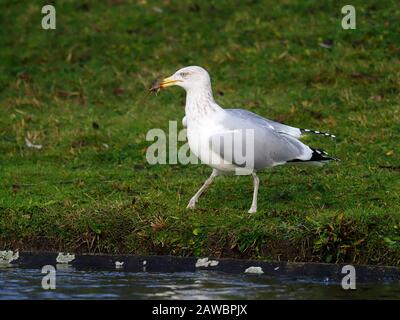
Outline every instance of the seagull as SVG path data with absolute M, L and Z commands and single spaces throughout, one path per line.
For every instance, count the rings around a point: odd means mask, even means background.
M 188 66 L 177 71 L 171 76 L 159 81 L 149 89 L 155 92 L 171 86 L 181 86 L 186 92 L 185 116 L 182 121 L 183 126 L 187 128 L 187 137 L 190 150 L 201 162 L 210 166 L 213 170 L 209 177 L 188 203 L 187 208 L 194 210 L 201 195 L 209 188 L 215 177 L 223 174 L 232 175 L 251 175 L 253 179 L 253 197 L 251 206 L 248 212 L 253 213 L 257 211 L 257 200 L 260 181 L 257 174 L 260 170 L 286 164 L 307 164 L 319 166 L 336 159 L 328 155 L 325 151 L 309 147 L 299 140 L 303 135 L 311 133 L 333 138 L 336 137 L 326 132 L 297 128 L 267 119 L 245 109 L 225 109 L 218 105 L 213 96 L 209 73 L 204 68 L 197 66 Z

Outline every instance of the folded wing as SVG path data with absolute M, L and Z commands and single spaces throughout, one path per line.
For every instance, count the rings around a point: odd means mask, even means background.
M 271 167 L 289 162 L 295 159 L 306 161 L 312 157 L 312 149 L 295 138 L 296 130 L 300 130 L 299 129 L 284 125 L 271 121 L 271 122 L 250 112 L 238 109 L 228 109 L 229 111 L 220 121 L 221 131 L 214 134 L 210 137 L 210 148 L 225 160 L 241 167 L 253 168 L 257 170 L 267 167 Z

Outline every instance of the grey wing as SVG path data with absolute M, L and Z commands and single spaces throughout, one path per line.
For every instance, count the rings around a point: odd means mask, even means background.
M 246 110 L 242 109 L 225 109 L 227 112 L 243 118 L 252 118 L 257 121 L 261 124 L 268 125 L 272 127 L 278 132 L 287 134 L 296 138 L 299 138 L 307 134 L 313 134 L 331 138 L 335 140 L 336 136 L 327 132 L 316 130 L 299 128 L 287 125 L 274 121 L 264 118 L 256 114 Z
M 283 133 L 287 134 L 296 138 L 300 138 L 302 134 L 301 129 L 283 124 L 267 119 L 256 114 L 252 112 L 242 109 L 225 109 L 225 111 L 234 116 L 239 118 L 246 119 L 250 119 L 255 122 L 261 125 L 268 126 L 272 128 L 277 132 Z
M 262 121 L 258 117 L 254 117 L 251 112 L 249 116 L 245 113 L 230 112 L 219 122 L 224 129 L 220 132 L 213 135 L 210 140 L 212 150 L 218 154 L 225 160 L 241 167 L 251 167 L 257 170 L 267 167 L 283 164 L 294 159 L 307 160 L 311 158 L 312 154 L 312 149 L 287 133 L 279 133 L 273 126 Z

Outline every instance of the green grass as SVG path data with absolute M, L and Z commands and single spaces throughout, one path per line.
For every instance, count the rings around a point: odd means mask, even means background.
M 342 30 L 341 23 L 343 1 L 225 1 L 150 1 L 116 0 L 56 1 L 57 29 L 49 32 L 41 29 L 41 8 L 47 1 L 1 1 L 0 11 L 0 248 L 27 250 L 57 250 L 98 253 L 162 254 L 273 259 L 277 260 L 339 262 L 400 265 L 400 168 L 399 164 L 400 118 L 399 98 L 400 88 L 400 9 L 396 1 L 352 1 L 357 11 L 357 30 Z M 171 74 L 181 67 L 192 64 L 204 66 L 211 72 L 216 100 L 224 107 L 244 107 L 261 115 L 296 126 L 332 132 L 337 135 L 337 142 L 315 136 L 305 141 L 313 146 L 323 148 L 343 161 L 320 168 L 279 167 L 262 172 L 258 212 L 251 216 L 246 213 L 251 203 L 252 182 L 250 177 L 219 177 L 200 203 L 197 211 L 185 211 L 186 204 L 212 170 L 203 165 L 148 165 L 145 158 L 146 148 L 152 143 L 145 140 L 147 130 L 154 128 L 168 129 L 168 120 L 180 120 L 184 115 L 184 91 L 174 87 L 155 96 L 147 96 L 146 88 L 156 76 Z M 43 150 L 26 148 L 24 138 L 43 145 Z M 333 39 L 333 47 L 329 50 L 318 45 L 326 39 Z

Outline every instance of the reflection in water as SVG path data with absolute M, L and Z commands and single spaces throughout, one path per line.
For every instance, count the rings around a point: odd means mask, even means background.
M 57 268 L 56 290 L 43 290 L 41 284 L 43 275 L 39 269 L 26 269 L 9 267 L 0 269 L 0 299 L 142 299 L 400 299 L 400 287 L 398 283 L 382 283 L 358 284 L 355 291 L 346 291 L 342 289 L 340 283 L 332 282 L 328 280 L 322 282 L 307 278 L 298 279 L 279 277 L 271 277 L 264 275 L 230 274 L 204 271 L 181 273 L 138 273 L 118 271 L 76 271 L 72 268 Z

